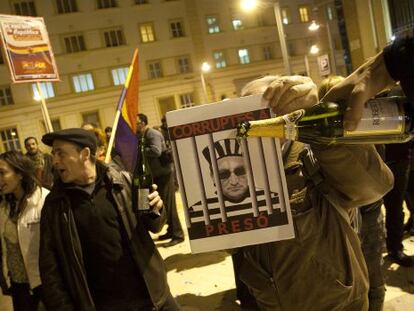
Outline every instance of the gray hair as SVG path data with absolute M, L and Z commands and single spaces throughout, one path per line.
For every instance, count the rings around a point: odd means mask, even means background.
M 245 96 L 264 93 L 266 89 L 272 82 L 278 78 L 280 77 L 278 76 L 273 75 L 269 75 L 254 80 L 248 83 L 242 88 L 241 92 L 241 96 Z

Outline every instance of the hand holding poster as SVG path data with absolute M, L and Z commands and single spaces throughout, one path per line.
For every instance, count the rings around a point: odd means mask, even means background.
M 246 140 L 237 140 L 235 127 L 240 121 L 270 118 L 270 111 L 261 100 L 261 96 L 251 96 L 167 113 L 167 119 L 177 173 L 189 234 L 191 248 L 193 253 L 232 248 L 292 238 L 294 234 L 279 141 L 272 138 L 253 138 Z
M 39 17 L 26 17 L 10 15 L 0 15 L 0 30 L 2 43 L 5 51 L 13 82 L 51 81 L 55 81 L 59 80 L 58 73 L 43 18 Z

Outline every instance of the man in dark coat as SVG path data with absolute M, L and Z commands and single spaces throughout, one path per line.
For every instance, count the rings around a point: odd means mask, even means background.
M 167 282 L 164 263 L 147 231 L 158 232 L 164 223 L 165 215 L 163 204 L 154 185 L 154 190 L 148 197 L 152 212 L 144 214 L 132 210 L 130 176 L 125 172 L 120 172 L 95 160 L 96 138 L 94 134 L 83 129 L 76 128 L 63 130 L 44 135 L 42 140 L 45 144 L 53 147 L 53 165 L 59 177 L 45 203 L 41 218 L 40 272 L 44 291 L 44 302 L 49 310 L 180 310 L 171 294 Z

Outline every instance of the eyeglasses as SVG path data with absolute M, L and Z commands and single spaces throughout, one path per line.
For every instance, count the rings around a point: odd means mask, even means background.
M 240 177 L 244 175 L 246 175 L 246 171 L 244 167 L 242 166 L 238 167 L 235 167 L 237 168 L 231 170 L 225 169 L 219 171 L 218 176 L 219 174 L 219 179 L 224 180 L 229 179 L 232 173 L 238 177 Z

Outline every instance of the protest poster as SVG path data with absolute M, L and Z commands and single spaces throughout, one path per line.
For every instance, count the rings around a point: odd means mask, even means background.
M 192 253 L 234 248 L 249 245 L 293 238 L 294 234 L 279 139 L 270 138 L 258 138 L 236 139 L 236 127 L 238 123 L 247 120 L 257 120 L 271 117 L 270 110 L 260 96 L 249 96 L 190 108 L 168 112 L 166 116 L 174 156 L 174 160 L 185 214 Z
M 59 77 L 54 57 L 49 40 L 48 34 L 42 17 L 29 17 L 10 15 L 0 15 L 0 29 L 2 45 L 3 45 L 7 61 L 10 69 L 12 81 L 16 83 L 23 82 L 54 81 L 58 81 Z

